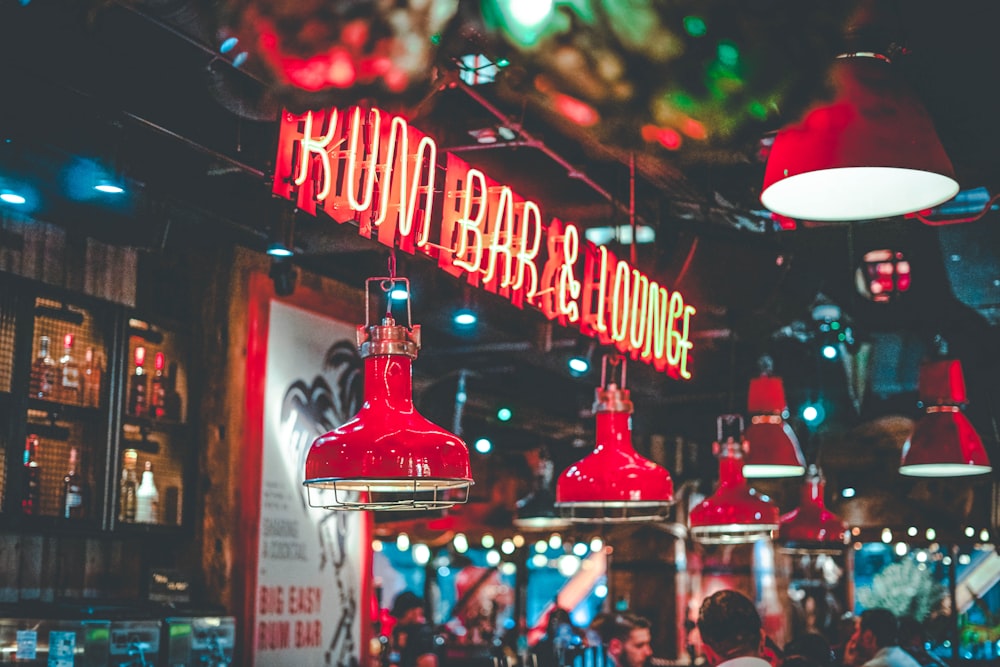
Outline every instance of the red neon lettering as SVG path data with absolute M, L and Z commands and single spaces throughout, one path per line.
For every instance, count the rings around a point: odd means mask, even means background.
M 654 281 L 649 281 L 648 292 L 647 325 L 645 337 L 645 343 L 640 358 L 647 363 L 655 363 L 657 369 L 662 370 L 665 366 L 666 344 L 665 327 L 668 309 L 669 294 L 667 290 L 659 285 Z
M 377 141 L 371 141 L 370 137 L 365 138 L 362 144 L 361 133 L 363 129 L 376 137 L 381 125 L 381 112 L 375 108 L 370 111 L 370 115 L 375 121 L 366 120 L 364 124 L 361 123 L 361 111 L 360 107 L 355 107 L 352 117 L 350 139 L 348 147 L 347 166 L 347 194 L 350 207 L 355 212 L 365 211 L 371 207 L 377 170 L 376 166 L 378 154 Z M 358 164 L 362 159 L 366 150 L 368 154 L 365 168 L 364 193 L 360 202 L 356 195 L 355 188 L 358 181 Z
M 377 238 L 380 243 L 392 247 L 397 245 L 396 232 L 401 232 L 398 243 L 401 248 L 411 245 L 402 230 L 406 208 L 407 190 L 409 185 L 408 170 L 409 157 L 408 152 L 409 133 L 406 121 L 400 117 L 390 119 L 388 139 L 383 139 L 381 125 L 377 130 L 379 154 L 377 162 L 381 163 L 376 178 L 375 195 L 379 209 L 371 216 L 371 225 L 377 228 Z M 398 215 L 388 216 L 390 200 L 398 201 Z
M 415 165 L 405 221 L 401 223 L 401 232 L 404 236 L 408 236 L 413 225 L 413 221 L 418 201 L 422 201 L 421 211 L 420 232 L 417 236 L 416 242 L 417 248 L 423 248 L 428 244 L 433 207 L 436 176 L 437 150 L 436 142 L 429 137 L 423 135 L 419 142 L 415 156 Z
M 585 252 L 584 284 L 582 292 L 582 306 L 581 331 L 586 334 L 596 336 L 602 344 L 610 344 L 612 341 L 607 328 L 607 310 L 609 306 L 607 295 L 609 278 L 618 260 L 603 246 L 596 246 L 588 241 Z
M 303 137 L 300 141 L 299 164 L 299 170 L 294 180 L 295 186 L 301 186 L 307 179 L 312 155 L 318 156 L 320 162 L 320 170 L 322 181 L 322 185 L 315 195 L 316 201 L 323 201 L 328 195 L 331 188 L 331 169 L 329 152 L 331 143 L 336 133 L 337 123 L 337 110 L 333 109 L 328 120 L 328 130 L 326 134 L 316 139 L 312 137 L 313 117 L 313 112 L 307 112 L 304 121 Z
M 517 251 L 515 257 L 516 265 L 515 278 L 510 288 L 515 291 L 524 289 L 524 299 L 531 300 L 537 291 L 539 278 L 537 268 L 534 261 L 538 254 L 542 235 L 541 216 L 538 206 L 532 201 L 526 201 L 520 220 L 516 244 Z
M 558 279 L 561 274 L 562 261 L 561 248 L 563 225 L 561 221 L 553 218 L 546 231 L 546 260 L 542 270 L 541 285 L 542 289 L 537 291 L 534 299 L 531 303 L 540 310 L 546 318 L 551 319 L 557 317 L 556 295 Z
M 676 328 L 668 334 L 673 338 L 677 351 L 676 355 L 677 363 L 671 365 L 676 368 L 678 374 L 684 379 L 691 379 L 691 374 L 687 367 L 688 352 L 693 347 L 693 343 L 689 339 L 689 333 L 690 317 L 696 313 L 696 309 L 689 305 L 685 305 L 683 309 L 681 331 L 677 333 Z
M 396 233 L 399 233 L 398 245 L 402 249 L 412 253 L 414 245 L 413 232 L 418 215 L 417 208 L 422 207 L 419 216 L 419 229 L 415 241 L 416 247 L 422 248 L 428 242 L 430 221 L 433 208 L 433 191 L 436 175 L 436 142 L 410 128 L 402 117 L 394 117 L 391 121 L 388 139 L 380 148 L 381 178 L 377 179 L 378 191 L 378 212 L 372 222 L 378 229 L 378 241 L 390 247 L 397 245 Z M 412 157 L 415 166 L 411 175 L 409 145 L 411 132 L 419 137 L 416 153 Z M 398 215 L 388 214 L 390 200 L 398 201 Z M 433 166 L 428 170 L 423 169 L 428 161 Z M 427 184 L 421 185 L 426 173 Z
M 620 260 L 615 268 L 614 288 L 612 294 L 611 317 L 611 339 L 617 344 L 625 341 L 628 333 L 628 316 L 630 296 L 630 284 L 631 268 L 625 260 Z
M 450 153 L 445 153 L 446 167 L 444 177 L 444 195 L 438 243 L 428 244 L 425 250 L 429 254 L 436 253 L 439 268 L 453 276 L 461 276 L 465 271 L 454 264 L 457 235 L 460 230 L 458 223 L 462 217 L 463 205 L 462 196 L 470 167 L 467 163 Z
M 469 169 L 463 197 L 463 215 L 457 222 L 458 228 L 458 242 L 455 248 L 455 257 L 453 261 L 455 265 L 473 274 L 477 274 L 481 269 L 483 248 L 482 247 L 482 223 L 486 216 L 487 210 L 486 195 L 487 197 L 486 180 L 484 174 L 477 169 Z M 472 217 L 474 203 L 476 207 L 476 216 Z M 470 252 L 473 259 L 465 259 Z M 479 194 L 475 193 L 478 184 Z
M 439 266 L 447 272 L 502 295 L 520 308 L 525 300 L 550 319 L 558 317 L 562 324 L 577 323 L 581 332 L 594 337 L 677 377 L 690 380 L 688 361 L 693 344 L 689 339 L 690 321 L 697 309 L 684 303 L 681 293 L 671 292 L 601 246 L 586 245 L 582 282 L 575 278 L 580 249 L 579 228 L 553 218 L 546 229 L 536 202 L 521 202 L 511 188 L 496 183 L 452 154 L 446 154 L 444 199 L 439 244 L 430 243 L 437 168 L 436 142 L 408 125 L 405 119 L 393 116 L 384 126 L 382 110 L 353 108 L 346 112 L 334 110 L 282 115 L 273 193 L 295 200 L 300 209 L 315 214 L 317 207 L 339 222 L 358 221 L 360 234 L 369 237 L 376 228 L 379 242 L 411 253 L 417 249 L 438 260 Z M 537 266 L 543 234 L 548 234 L 544 267 Z
M 667 347 L 667 364 L 675 368 L 679 364 L 682 352 L 683 341 L 686 336 L 676 329 L 677 320 L 683 316 L 684 308 L 683 296 L 676 291 L 671 294 L 669 302 L 669 308 L 666 325 Z
M 629 346 L 633 353 L 633 358 L 637 357 L 643 346 L 646 334 L 647 307 L 649 296 L 650 281 L 646 276 L 636 269 L 632 269 L 632 295 L 629 313 L 630 324 L 629 329 Z
M 504 186 L 500 188 L 496 210 L 491 229 L 491 241 L 488 247 L 489 259 L 483 277 L 484 286 L 496 292 L 495 280 L 497 272 L 498 256 L 502 255 L 504 262 L 499 282 L 501 287 L 508 287 L 512 281 L 512 267 L 513 257 L 512 253 L 514 217 L 513 193 L 509 187 Z
M 559 269 L 557 291 L 557 309 L 560 315 L 570 322 L 575 322 L 579 320 L 579 310 L 577 302 L 583 285 L 574 276 L 574 266 L 579 256 L 579 233 L 577 227 L 572 224 L 567 224 L 562 239 L 561 250 L 563 260 Z
M 391 119 L 388 141 L 385 147 L 381 149 L 383 155 L 382 176 L 378 179 L 379 187 L 378 197 L 379 201 L 378 211 L 372 223 L 376 226 L 381 226 L 387 217 L 389 201 L 395 191 L 399 202 L 400 217 L 406 209 L 406 199 L 408 180 L 408 129 L 406 121 L 401 117 L 395 117 Z M 402 230 L 404 220 L 400 219 L 400 231 L 402 235 L 406 235 Z M 380 125 L 375 131 L 381 133 Z M 389 187 L 390 182 L 397 187 Z

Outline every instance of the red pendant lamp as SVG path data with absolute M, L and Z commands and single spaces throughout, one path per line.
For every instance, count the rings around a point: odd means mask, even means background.
M 811 464 L 802 488 L 801 502 L 798 508 L 781 517 L 777 541 L 782 551 L 795 554 L 835 554 L 843 552 L 850 540 L 850 535 L 847 525 L 837 516 L 826 509 L 824 501 L 825 483 L 817 467 Z
M 768 158 L 761 200 L 765 207 L 778 214 L 806 221 L 839 221 L 866 220 L 897 216 L 928 209 L 949 200 L 960 190 L 951 163 L 924 108 L 893 67 L 888 58 L 871 52 L 841 55 L 832 66 L 831 77 L 835 94 L 833 100 L 810 109 L 800 123 L 785 127 L 776 136 Z
M 899 472 L 904 475 L 922 477 L 946 477 L 980 475 L 991 472 L 992 468 L 981 438 L 960 408 L 968 402 L 961 362 L 956 359 L 945 359 L 921 364 L 919 378 L 919 397 L 925 408 L 925 413 L 917 422 L 911 436 L 904 444 Z
M 439 509 L 465 502 L 472 482 L 468 449 L 459 437 L 433 424 L 416 411 L 412 397 L 412 363 L 420 346 L 420 327 L 398 325 L 388 310 L 379 324 L 369 324 L 369 287 L 376 282 L 386 295 L 386 304 L 392 305 L 387 292 L 402 283 L 409 295 L 409 281 L 392 278 L 369 278 L 366 284 L 366 324 L 358 329 L 358 342 L 365 366 L 363 405 L 351 420 L 318 438 L 312 445 L 306 458 L 304 483 L 309 489 L 309 505 L 329 509 L 372 510 Z M 407 319 L 410 324 L 409 301 L 407 297 Z
M 617 355 L 605 355 L 602 362 L 602 385 L 595 390 L 596 446 L 591 454 L 566 469 L 559 477 L 556 488 L 556 507 L 562 516 L 578 522 L 612 523 L 657 520 L 662 519 L 673 502 L 673 483 L 667 470 L 635 452 L 632 443 L 631 418 L 633 407 L 626 384 L 625 358 Z M 620 369 L 620 384 L 608 380 L 609 365 L 613 371 Z
M 751 422 L 743 436 L 748 445 L 743 467 L 743 475 L 747 478 L 793 477 L 802 475 L 806 469 L 800 446 L 795 434 L 784 418 L 788 411 L 782 378 L 770 376 L 761 376 L 751 379 L 748 394 L 748 412 L 751 416 Z
M 722 415 L 718 421 L 718 439 L 713 448 L 720 461 L 719 483 L 715 493 L 692 509 L 689 515 L 689 533 L 694 541 L 706 544 L 736 544 L 751 543 L 770 536 L 779 524 L 779 510 L 775 505 L 765 500 L 749 487 L 743 473 L 743 455 L 746 444 L 742 437 L 743 418 L 738 415 Z

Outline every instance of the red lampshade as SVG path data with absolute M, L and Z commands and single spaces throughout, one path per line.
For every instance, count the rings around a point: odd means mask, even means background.
M 459 437 L 433 424 L 416 411 L 412 398 L 412 362 L 419 348 L 419 326 L 397 326 L 390 314 L 379 324 L 359 327 L 358 338 L 365 366 L 364 403 L 352 420 L 318 438 L 307 453 L 304 484 L 309 488 L 310 505 L 332 509 L 438 509 L 465 501 L 472 483 L 468 448 Z M 368 281 L 387 281 L 379 278 Z
M 981 438 L 960 408 L 967 402 L 964 379 L 960 362 L 951 358 L 921 365 L 919 383 L 919 395 L 926 405 L 926 414 L 919 419 L 910 438 L 904 444 L 900 471 L 902 475 L 924 477 L 945 477 L 979 475 L 991 472 L 992 468 Z
M 951 165 L 927 112 L 887 59 L 875 54 L 854 54 L 837 59 L 831 70 L 834 99 L 811 109 L 799 123 L 785 127 L 776 136 L 768 158 L 761 200 L 764 206 L 775 213 L 801 220 L 824 221 L 865 220 L 896 216 L 931 208 L 952 198 L 960 190 Z
M 750 424 L 743 436 L 749 447 L 744 460 L 743 475 L 747 478 L 793 477 L 805 473 L 805 462 L 796 435 L 784 419 L 787 408 L 782 378 L 772 376 L 762 376 L 751 379 L 748 394 L 748 412 L 752 415 Z
M 591 454 L 568 468 L 560 475 L 556 488 L 556 507 L 564 517 L 581 522 L 624 522 L 662 519 L 673 500 L 673 484 L 668 470 L 634 452 L 631 434 L 631 416 L 633 409 L 629 391 L 625 387 L 624 357 L 613 357 L 612 365 L 620 365 L 622 369 L 622 384 L 606 383 L 606 372 L 609 358 L 605 357 L 602 384 L 595 392 L 596 446 Z
M 846 525 L 839 517 L 826 509 L 824 502 L 824 493 L 825 483 L 813 465 L 802 487 L 801 502 L 798 508 L 781 517 L 777 541 L 782 551 L 790 553 L 813 554 L 832 554 L 841 553 L 851 538 Z
M 955 358 L 922 363 L 919 371 L 918 390 L 920 401 L 928 405 L 964 405 L 968 403 L 966 388 L 961 362 Z
M 779 526 L 779 511 L 777 506 L 761 498 L 747 484 L 743 472 L 743 443 L 732 435 L 722 441 L 722 427 L 720 421 L 720 441 L 715 444 L 719 450 L 720 464 L 719 483 L 715 493 L 692 509 L 689 516 L 689 533 L 695 541 L 707 544 L 729 544 L 750 543 L 769 536 Z

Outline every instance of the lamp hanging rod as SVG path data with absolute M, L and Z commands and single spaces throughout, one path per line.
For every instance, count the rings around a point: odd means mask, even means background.
M 544 154 L 566 170 L 568 176 L 583 183 L 621 212 L 629 213 L 628 208 L 605 188 L 577 168 L 543 141 L 522 128 L 518 130 L 523 142 L 529 143 L 536 147 Z M 513 124 L 512 119 L 505 113 L 488 100 L 471 86 L 463 81 L 456 79 L 455 84 L 486 110 L 507 126 Z M 653 226 L 643 220 L 641 216 L 635 216 L 639 223 L 646 226 Z

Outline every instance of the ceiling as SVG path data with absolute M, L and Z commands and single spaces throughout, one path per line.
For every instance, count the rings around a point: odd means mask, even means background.
M 775 0 L 741 13 L 725 3 L 651 3 L 663 21 L 697 10 L 743 40 L 744 53 L 770 65 L 770 74 L 746 77 L 746 87 L 779 100 L 760 119 L 734 113 L 727 127 L 723 107 L 703 102 L 710 137 L 673 150 L 642 140 L 632 126 L 649 113 L 647 88 L 662 85 L 694 90 L 689 77 L 701 67 L 694 46 L 668 68 L 644 70 L 642 60 L 625 58 L 622 78 L 638 92 L 621 103 L 604 100 L 599 125 L 581 129 L 559 117 L 537 83 L 543 75 L 560 91 L 561 73 L 543 51 L 521 51 L 489 30 L 464 4 L 442 40 L 435 64 L 398 96 L 371 89 L 304 94 L 278 81 L 257 52 L 240 69 L 217 50 L 237 7 L 267 7 L 267 3 L 210 3 L 193 0 L 139 0 L 132 2 L 12 3 L 0 7 L 0 51 L 10 67 L 0 112 L 0 158 L 5 166 L 36 177 L 42 193 L 38 218 L 75 225 L 100 238 L 157 252 L 178 243 L 237 243 L 261 250 L 285 204 L 271 200 L 269 182 L 280 106 L 371 101 L 408 111 L 414 125 L 493 177 L 541 204 L 545 214 L 591 226 L 629 223 L 629 156 L 636 156 L 636 218 L 656 229 L 656 242 L 636 248 L 638 266 L 694 303 L 692 381 L 675 381 L 635 363 L 630 378 L 636 404 L 635 429 L 643 448 L 654 434 L 709 443 L 716 414 L 743 409 L 748 381 L 765 355 L 785 379 L 791 406 L 821 399 L 827 402 L 827 422 L 813 431 L 794 419 L 805 441 L 888 414 L 916 415 L 916 365 L 942 335 L 965 362 L 973 403 L 968 411 L 999 460 L 994 423 L 1000 402 L 994 379 L 1000 369 L 1000 244 L 995 213 L 968 223 L 933 226 L 910 219 L 820 225 L 801 220 L 785 230 L 757 202 L 769 137 L 821 93 L 826 62 L 849 42 L 903 46 L 897 64 L 923 100 L 954 163 L 967 204 L 951 204 L 930 214 L 936 220 L 976 216 L 1000 184 L 1000 96 L 996 84 L 1000 55 L 992 45 L 999 5 L 968 0 L 943 5 L 927 0 L 862 4 L 880 18 L 866 22 L 837 3 L 811 10 Z M 416 368 L 421 408 L 440 423 L 452 425 L 458 379 L 464 375 L 468 400 L 460 426 L 468 438 L 490 433 L 501 449 L 519 451 L 545 445 L 567 462 L 579 456 L 593 428 L 588 410 L 599 375 L 571 378 L 564 363 L 571 350 L 588 347 L 577 334 L 483 292 L 469 291 L 423 259 L 402 257 L 400 268 L 412 280 L 414 318 L 424 326 L 425 347 Z M 384 273 L 386 250 L 344 226 L 298 214 L 296 222 L 297 267 L 360 286 L 365 276 Z M 853 274 L 864 253 L 881 247 L 902 251 L 914 266 L 912 289 L 896 303 L 875 304 L 858 295 Z M 66 164 L 111 162 L 136 185 L 140 195 L 118 209 L 68 201 Z M 839 306 L 860 345 L 836 362 L 822 360 L 813 309 L 824 302 Z M 460 85 L 453 60 L 471 47 L 506 57 L 512 62 L 493 85 Z M 481 311 L 480 323 L 470 332 L 455 331 L 449 313 L 467 302 Z M 515 129 L 515 140 L 485 148 L 469 132 L 501 125 Z M 498 406 L 512 406 L 516 419 L 503 425 L 494 418 Z M 868 358 L 855 354 L 870 343 Z

